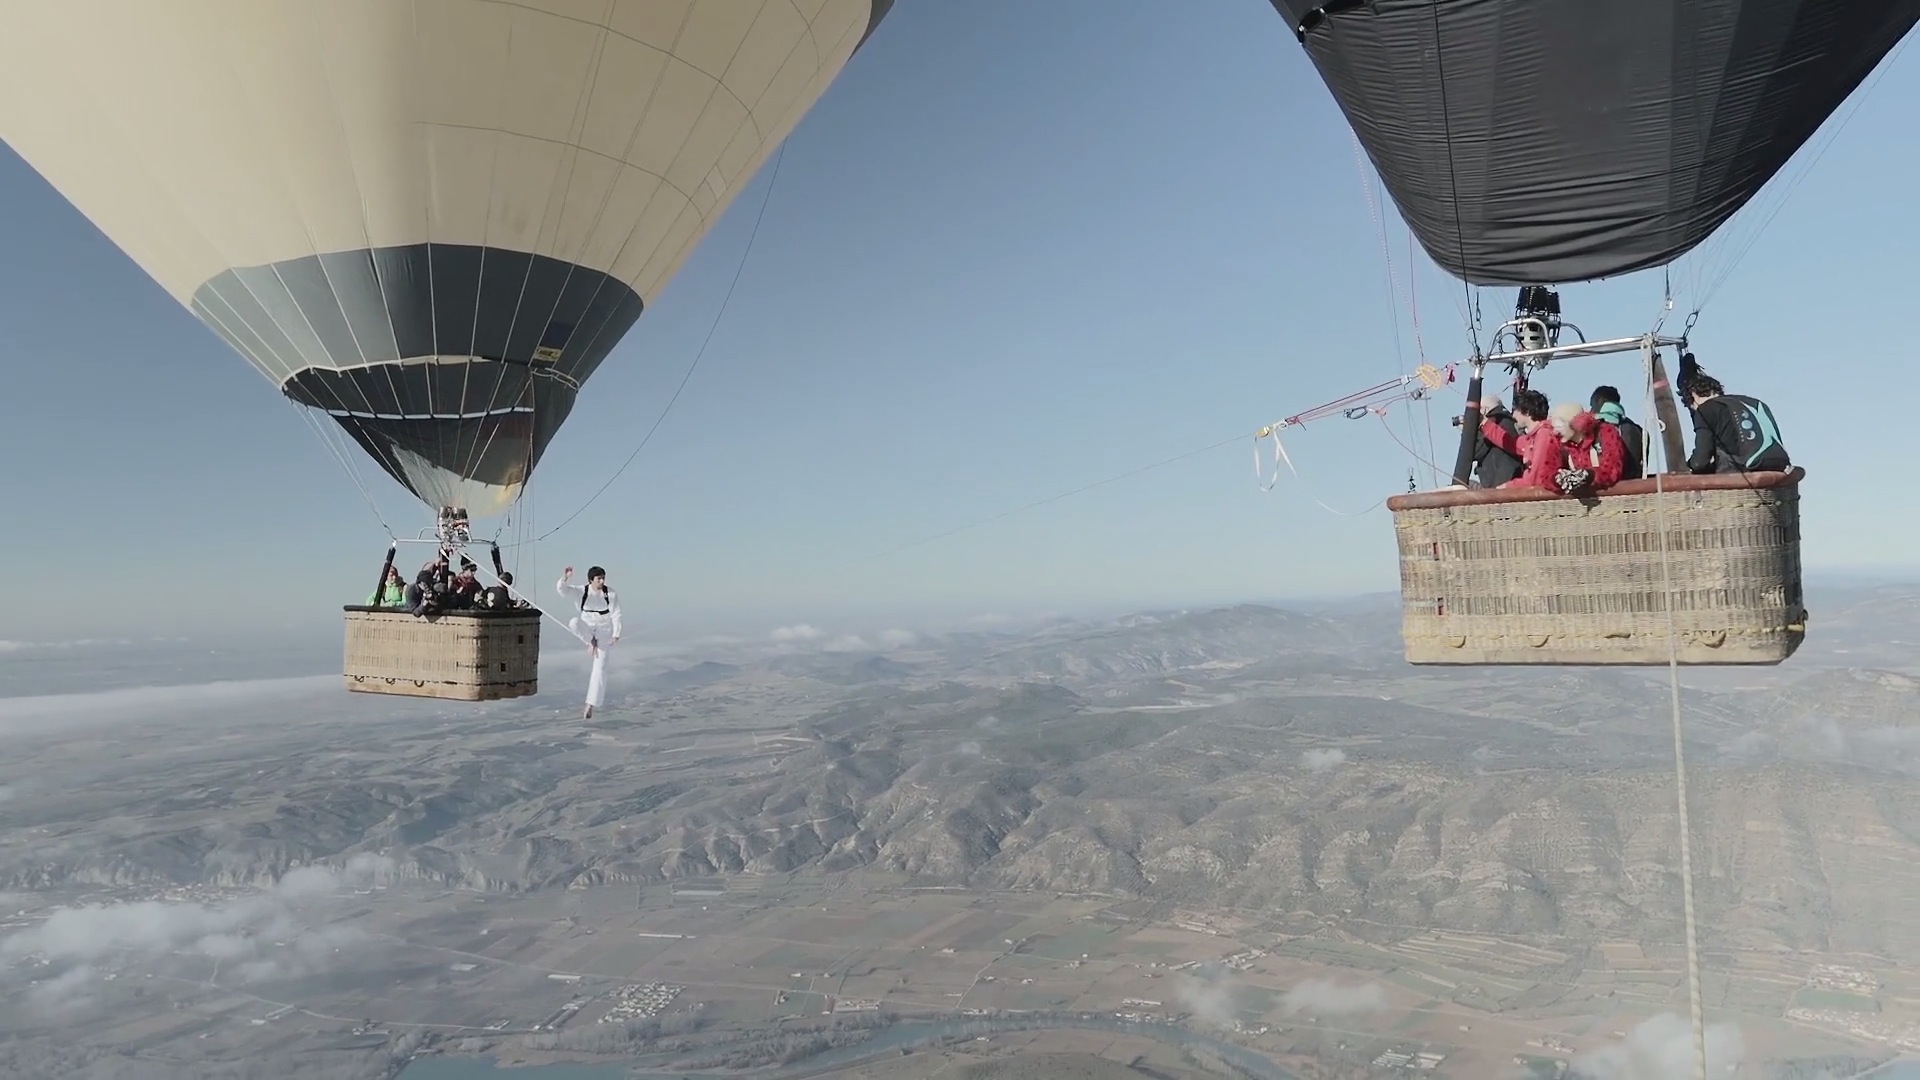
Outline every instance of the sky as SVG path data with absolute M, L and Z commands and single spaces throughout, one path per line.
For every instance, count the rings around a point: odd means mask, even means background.
M 599 371 L 543 461 L 514 528 L 544 533 L 580 510 L 627 459 L 713 331 L 711 344 L 652 440 L 596 501 L 540 544 L 508 553 L 521 579 L 549 589 L 561 566 L 608 566 L 636 634 L 678 634 L 807 623 L 839 633 L 1005 614 L 1194 605 L 1396 588 L 1389 496 L 1429 473 L 1401 444 L 1445 463 L 1464 384 L 1379 419 L 1330 419 L 1287 433 L 1297 470 L 1266 493 L 1255 484 L 1252 434 L 1259 426 L 1412 370 L 1468 356 L 1463 289 L 1421 257 L 1359 160 L 1349 128 L 1287 27 L 1264 0 L 1184 0 L 1174 21 L 1162 6 L 1083 0 L 902 1 L 788 140 L 776 178 L 763 167 Z M 0 399 L 0 487 L 11 573 L 0 640 L 133 632 L 267 631 L 324 626 L 370 590 L 388 538 L 430 524 L 427 510 L 367 463 L 374 509 L 290 403 L 149 279 L 16 156 L 0 148 L 0 340 L 8 378 Z M 1920 246 L 1911 197 L 1920 144 L 1904 137 L 1920 98 L 1920 57 L 1904 49 L 1724 233 L 1675 267 L 1676 322 L 1715 284 L 1692 337 L 1703 364 L 1730 387 L 1771 401 L 1809 482 L 1802 495 L 1807 565 L 1836 571 L 1907 568 L 1919 516 L 1907 489 L 1908 441 L 1873 406 L 1907 371 L 1908 254 Z M 1659 271 L 1561 289 L 1566 314 L 1593 338 L 1638 334 L 1661 315 Z M 1535 383 L 1557 399 L 1611 381 L 1635 395 L 1636 358 L 1552 367 Z M 1000 515 L 1182 454 L 1182 460 L 1004 517 Z M 1484 291 L 1481 308 L 1494 324 L 1513 303 L 1506 289 Z

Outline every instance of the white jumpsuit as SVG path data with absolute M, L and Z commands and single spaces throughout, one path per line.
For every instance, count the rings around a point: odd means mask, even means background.
M 556 584 L 556 589 L 578 613 L 569 618 L 568 628 L 583 642 L 596 647 L 593 654 L 585 704 L 596 709 L 602 707 L 605 688 L 605 663 L 614 639 L 622 635 L 621 611 L 616 591 L 610 588 L 592 589 L 588 585 L 572 584 L 564 578 Z

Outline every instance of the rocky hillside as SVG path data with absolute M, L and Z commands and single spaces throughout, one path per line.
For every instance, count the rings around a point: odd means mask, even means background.
M 1408 668 L 1338 620 L 1255 607 L 1048 628 L 1029 638 L 968 637 L 953 656 L 926 642 L 890 655 L 794 653 L 683 665 L 631 686 L 608 716 L 584 726 L 550 703 L 403 713 L 375 728 L 342 719 L 339 699 L 180 716 L 114 732 L 42 737 L 7 765 L 9 830 L 0 835 L 0 889 L 21 890 L 152 883 L 264 884 L 300 864 L 374 851 L 394 857 L 405 875 L 493 891 L 652 882 L 752 871 L 883 869 L 925 883 L 1128 895 L 1267 914 L 1349 915 L 1388 934 L 1428 926 L 1587 937 L 1675 936 L 1680 897 L 1666 687 L 1638 673 Z M 1899 674 L 1849 668 L 1780 673 L 1769 688 L 1687 693 L 1699 894 L 1709 945 L 1860 950 L 1920 962 L 1920 922 L 1907 912 L 1920 885 L 1920 683 Z

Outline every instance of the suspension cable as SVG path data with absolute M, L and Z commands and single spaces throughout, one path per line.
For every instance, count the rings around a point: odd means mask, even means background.
M 350 457 L 351 449 L 343 446 L 330 437 L 324 422 L 314 416 L 314 410 L 282 395 L 284 400 L 297 412 L 356 487 L 383 531 L 392 539 L 396 536 L 385 518 L 359 470 L 354 467 Z
M 1663 471 L 1653 474 L 1656 483 L 1655 502 L 1666 625 L 1671 719 L 1673 736 L 1683 910 L 1691 1031 L 1694 1044 L 1696 1080 L 1708 1080 L 1697 940 L 1696 915 L 1691 856 L 1690 823 L 1678 665 L 1677 625 Z M 1661 431 L 1665 428 L 1656 411 L 1652 349 L 1646 352 L 1647 416 Z M 1673 462 L 1664 462 L 1666 468 L 1673 468 Z
M 777 180 L 786 145 L 784 140 L 776 154 L 762 201 L 750 231 L 749 239 L 719 308 L 699 349 L 661 412 L 647 430 L 633 451 L 606 482 L 579 508 L 553 528 L 536 537 L 536 541 L 544 540 L 558 532 L 592 505 L 626 470 L 642 452 L 676 404 L 694 373 L 700 365 L 732 299 L 754 246 Z
M 1385 409 L 1396 402 L 1427 399 L 1431 392 L 1454 381 L 1454 364 L 1439 370 L 1423 363 L 1416 372 L 1348 395 L 1260 428 L 1255 434 L 1256 443 L 1271 438 L 1274 443 L 1276 485 L 1283 466 L 1300 478 L 1280 440 L 1280 430 L 1338 414 L 1352 420 L 1377 415 L 1385 425 Z M 1208 453 L 1240 441 L 1245 435 L 1235 435 L 987 516 L 894 547 L 874 555 L 852 560 L 849 565 L 885 558 L 1105 486 Z M 1334 508 L 1310 493 L 1309 497 L 1324 510 L 1337 516 L 1356 516 L 1367 513 L 1386 503 L 1384 498 L 1361 511 L 1344 511 Z M 1415 462 L 1431 465 L 1387 426 L 1388 434 Z M 1257 444 L 1255 450 L 1256 480 L 1265 491 L 1273 487 L 1264 478 Z

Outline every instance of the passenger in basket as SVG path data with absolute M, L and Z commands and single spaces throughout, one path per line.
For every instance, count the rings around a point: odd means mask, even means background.
M 1683 355 L 1677 387 L 1693 415 L 1695 448 L 1687 463 L 1692 474 L 1790 470 L 1792 465 L 1772 412 L 1764 402 L 1750 396 L 1727 394 L 1719 380 L 1700 371 L 1691 353 Z
M 407 606 L 406 595 L 406 585 L 398 570 L 389 563 L 386 568 L 385 577 L 380 587 L 368 599 L 367 606 L 396 608 Z
M 1482 420 L 1481 434 L 1490 444 L 1522 460 L 1525 472 L 1520 476 L 1497 486 L 1504 489 L 1532 487 L 1557 493 L 1562 492 L 1555 478 L 1567 460 L 1561 441 L 1547 421 L 1549 410 L 1548 399 L 1539 390 L 1523 389 L 1515 392 L 1512 413 L 1519 435 L 1512 435 L 1490 419 Z M 1483 403 L 1483 412 L 1489 413 L 1499 406 L 1498 397 L 1489 397 Z
M 476 577 L 477 565 L 468 560 L 464 560 L 461 569 L 448 586 L 446 607 L 455 610 L 469 609 L 474 606 L 482 587 Z
M 1521 475 L 1523 466 L 1519 458 L 1483 438 L 1478 441 L 1474 462 L 1474 487 L 1483 489 L 1497 487 Z M 1484 413 L 1484 420 L 1498 424 L 1511 438 L 1518 438 L 1518 433 L 1514 418 L 1495 398 L 1489 398 L 1494 404 Z
M 438 614 L 444 607 L 444 597 L 447 580 L 446 576 L 447 564 L 444 559 L 437 559 L 424 565 L 406 592 L 406 604 L 411 614 L 422 617 Z
M 479 602 L 480 607 L 490 610 L 507 610 L 530 606 L 524 599 L 516 600 L 512 594 L 513 576 L 510 571 L 501 570 L 498 574 L 501 583 L 483 589 Z
M 1610 385 L 1595 387 L 1590 399 L 1590 408 L 1595 416 L 1615 428 L 1623 447 L 1625 456 L 1620 480 L 1643 479 L 1646 448 L 1644 428 L 1626 416 L 1618 389 Z
M 1625 449 L 1616 428 L 1572 403 L 1564 403 L 1554 407 L 1549 421 L 1563 445 L 1567 463 L 1555 476 L 1558 489 L 1564 494 L 1593 493 L 1611 488 L 1619 481 L 1625 460 Z

